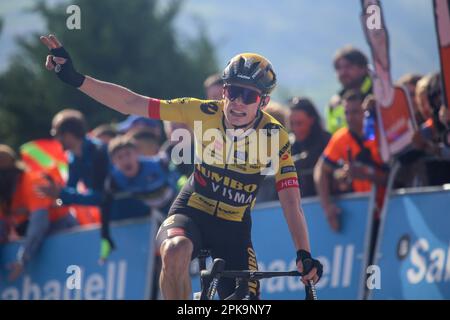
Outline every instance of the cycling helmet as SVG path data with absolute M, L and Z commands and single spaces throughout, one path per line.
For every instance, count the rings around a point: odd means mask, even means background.
M 250 86 L 256 88 L 261 91 L 264 95 L 268 95 L 276 87 L 276 76 L 270 61 L 260 55 L 253 53 L 243 53 L 237 55 L 230 60 L 224 70 L 222 77 L 225 85 L 230 84 Z

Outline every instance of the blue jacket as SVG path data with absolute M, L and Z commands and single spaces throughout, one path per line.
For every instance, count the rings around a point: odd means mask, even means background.
M 130 178 L 123 175 L 117 168 L 113 167 L 111 174 L 115 185 L 118 191 L 123 191 L 140 193 L 147 192 L 152 192 L 164 187 L 168 186 L 176 189 L 176 185 L 177 177 L 175 173 L 169 171 L 164 165 L 160 157 L 141 157 L 139 160 L 140 166 L 138 174 L 134 177 Z
M 106 145 L 101 144 L 98 140 L 92 139 L 85 137 L 83 143 L 81 157 L 77 157 L 73 153 L 69 153 L 69 172 L 67 186 L 63 188 L 59 196 L 63 203 L 67 205 L 73 204 L 86 205 L 92 205 L 96 206 L 101 205 L 104 182 L 110 168 L 110 163 L 107 151 Z M 87 189 L 87 193 L 80 194 L 76 188 L 79 181 L 83 182 Z
M 130 178 L 125 176 L 117 168 L 113 167 L 110 174 L 110 186 L 107 191 L 112 195 L 123 193 L 131 193 L 124 198 L 113 200 L 110 206 L 110 212 L 104 220 L 117 220 L 147 216 L 150 214 L 150 208 L 155 204 L 163 213 L 167 213 L 170 205 L 176 195 L 177 190 L 176 185 L 179 175 L 176 171 L 171 171 L 165 163 L 159 156 L 154 157 L 141 157 L 139 160 L 139 170 L 136 176 Z

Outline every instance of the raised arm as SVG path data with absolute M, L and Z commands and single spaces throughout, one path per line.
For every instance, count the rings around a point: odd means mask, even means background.
M 86 76 L 85 80 L 79 89 L 81 91 L 95 100 L 115 110 L 125 114 L 133 114 L 148 117 L 148 106 L 150 98 L 136 93 L 124 87 L 112 83 L 104 82 L 88 76 Z
M 48 70 L 55 71 L 60 80 L 78 89 L 95 100 L 110 108 L 125 114 L 134 114 L 142 116 L 148 116 L 148 106 L 151 98 L 138 94 L 128 89 L 118 85 L 98 80 L 88 76 L 85 76 L 77 72 L 69 55 L 60 42 L 54 35 L 40 37 L 41 42 L 47 46 L 51 54 L 47 56 L 45 65 Z

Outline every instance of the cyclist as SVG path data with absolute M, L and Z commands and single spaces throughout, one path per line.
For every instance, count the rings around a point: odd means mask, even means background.
M 228 64 L 223 73 L 223 100 L 201 100 L 190 98 L 171 100 L 161 100 L 140 95 L 120 86 L 83 75 L 77 72 L 69 55 L 55 36 L 41 36 L 41 40 L 51 52 L 47 57 L 45 65 L 48 70 L 54 70 L 59 79 L 81 91 L 101 103 L 122 113 L 146 116 L 151 118 L 185 123 L 196 131 L 194 121 L 201 121 L 201 127 L 196 132 L 201 138 L 208 129 L 216 129 L 222 135 L 211 144 L 198 143 L 195 154 L 198 158 L 213 145 L 211 156 L 215 159 L 224 157 L 222 137 L 232 141 L 231 147 L 245 147 L 245 152 L 233 151 L 231 158 L 239 163 L 230 162 L 199 161 L 195 164 L 194 171 L 170 209 L 169 216 L 158 231 L 158 237 L 163 264 L 160 281 L 163 296 L 167 299 L 188 299 L 192 290 L 189 275 L 190 259 L 195 258 L 201 248 L 209 248 L 213 257 L 223 258 L 227 263 L 227 269 L 257 269 L 256 258 L 251 241 L 251 226 L 250 211 L 254 204 L 257 188 L 265 176 L 261 173 L 272 164 L 259 159 L 255 162 L 249 160 L 254 142 L 246 138 L 251 130 L 262 132 L 261 139 L 257 143 L 274 141 L 272 135 L 278 138 L 278 148 L 271 159 L 279 162 L 276 171 L 276 185 L 280 201 L 297 253 L 297 267 L 304 275 L 301 280 L 306 283 L 310 280 L 317 282 L 322 274 L 322 266 L 319 261 L 311 258 L 307 227 L 301 206 L 296 170 L 290 155 L 290 146 L 287 132 L 276 120 L 261 110 L 270 100 L 270 94 L 276 84 L 276 77 L 270 62 L 260 55 L 247 53 L 235 56 Z M 222 281 L 218 289 L 219 297 L 224 298 L 234 291 L 235 281 Z M 259 283 L 248 283 L 250 298 L 259 298 Z

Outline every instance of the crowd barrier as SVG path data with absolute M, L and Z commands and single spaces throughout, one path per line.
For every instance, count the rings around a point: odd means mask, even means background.
M 98 228 L 81 229 L 48 237 L 37 256 L 28 267 L 24 275 L 12 283 L 7 281 L 7 265 L 14 260 L 19 243 L 13 243 L 0 247 L 0 299 L 149 299 L 153 272 L 155 224 L 149 219 L 117 224 L 112 227 L 112 234 L 117 247 L 106 264 L 101 267 L 98 263 L 100 233 Z M 391 195 L 383 213 L 377 246 L 375 264 L 379 266 L 380 287 L 370 290 L 370 299 L 450 299 L 450 190 L 445 188 L 420 191 L 397 192 Z M 367 276 L 369 236 L 372 225 L 370 215 L 373 205 L 373 193 L 341 197 L 337 203 L 342 209 L 342 230 L 338 233 L 331 231 L 317 198 L 304 199 L 302 204 L 308 224 L 313 255 L 321 260 L 324 266 L 323 276 L 317 287 L 319 299 L 363 299 Z M 281 271 L 295 269 L 295 249 L 280 205 L 274 202 L 256 206 L 253 212 L 253 242 L 261 270 Z M 304 287 L 297 278 L 274 278 L 261 281 L 261 298 L 266 299 L 304 299 Z M 81 285 L 78 290 L 67 285 L 73 275 L 73 266 L 81 268 Z M 193 276 L 193 290 L 198 290 L 198 278 Z
M 341 198 L 337 203 L 342 210 L 342 220 L 341 231 L 337 233 L 331 230 L 320 205 L 317 199 L 304 199 L 302 205 L 308 225 L 312 252 L 322 263 L 324 267 L 322 279 L 317 286 L 317 294 L 322 299 L 358 299 L 362 297 L 361 279 L 365 273 L 366 255 L 369 240 L 367 236 L 372 224 L 368 214 L 372 202 L 372 196 L 368 195 L 354 195 Z M 281 207 L 276 203 L 256 207 L 253 214 L 253 242 L 261 270 L 274 271 L 282 271 L 295 270 L 295 250 Z M 304 288 L 301 282 L 295 278 L 275 278 L 261 281 L 261 297 L 267 299 L 302 299 L 304 295 Z
M 318 296 L 322 299 L 358 299 L 362 297 L 361 281 L 366 263 L 366 255 L 368 243 L 367 232 L 371 227 L 371 221 L 368 217 L 369 208 L 373 205 L 373 198 L 371 194 L 348 195 L 339 199 L 338 204 L 342 209 L 342 232 L 336 233 L 331 230 L 326 220 L 317 198 L 305 199 L 301 203 L 306 216 L 313 253 L 318 257 L 324 266 L 323 276 L 317 287 Z M 253 229 L 252 240 L 257 256 L 259 269 L 265 271 L 281 271 L 296 270 L 295 264 L 296 252 L 279 202 L 257 204 L 252 212 Z M 260 281 L 262 299 L 304 299 L 304 286 L 298 278 L 274 278 Z M 200 290 L 198 277 L 193 277 L 192 286 L 194 291 Z
M 81 228 L 71 232 L 52 235 L 46 239 L 37 255 L 28 266 L 25 274 L 13 282 L 7 282 L 8 266 L 15 258 L 20 243 L 13 243 L 0 247 L 0 299 L 4 300 L 17 299 L 25 300 L 56 299 L 70 300 L 75 299 L 148 299 L 150 295 L 154 251 L 153 240 L 155 232 L 154 223 L 147 219 L 136 221 L 130 221 L 112 226 L 111 233 L 117 247 L 105 264 L 101 265 L 98 263 L 100 248 L 100 232 L 98 228 Z M 80 286 L 76 288 L 77 280 Z M 80 279 L 73 278 L 79 275 Z
M 382 217 L 380 232 L 377 245 L 377 258 L 375 263 L 379 266 L 381 273 L 381 288 L 377 290 L 370 290 L 372 299 L 450 299 L 450 186 L 442 188 L 428 188 L 417 191 L 410 190 L 408 193 L 400 192 L 393 193 L 390 197 Z

